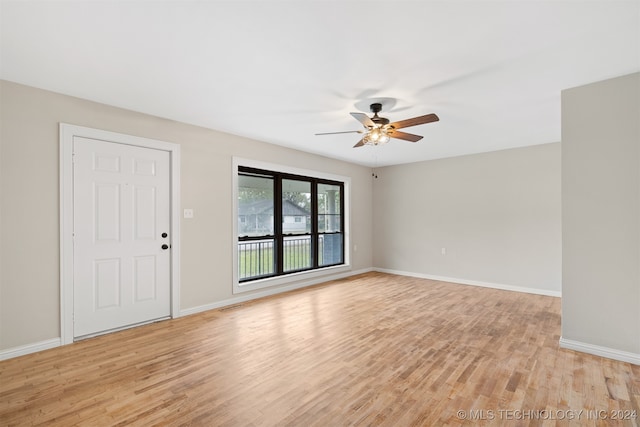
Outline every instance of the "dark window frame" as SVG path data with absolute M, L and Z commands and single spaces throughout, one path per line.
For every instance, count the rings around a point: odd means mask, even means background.
M 271 177 L 274 181 L 274 217 L 273 222 L 274 230 L 273 234 L 256 236 L 236 236 L 238 243 L 269 239 L 273 239 L 275 263 L 273 273 L 241 278 L 238 281 L 240 285 L 247 284 L 261 279 L 285 276 L 296 273 L 323 269 L 346 264 L 345 245 L 345 182 L 305 175 L 301 175 L 258 168 L 238 165 L 237 175 Z M 282 226 L 284 218 L 282 208 L 282 181 L 287 179 L 307 182 L 311 183 L 311 231 L 306 233 L 285 233 Z M 318 186 L 322 184 L 336 186 L 340 189 L 339 211 L 340 219 L 340 231 L 320 232 L 318 225 Z M 292 270 L 284 270 L 284 239 L 293 236 L 311 236 L 311 267 Z M 339 235 L 342 249 L 340 260 L 334 263 L 319 265 L 319 243 L 320 237 L 325 235 Z M 234 268 L 239 268 L 239 262 Z

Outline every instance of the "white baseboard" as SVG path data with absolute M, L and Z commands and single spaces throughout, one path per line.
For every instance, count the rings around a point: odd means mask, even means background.
M 372 268 L 358 270 L 324 276 L 307 280 L 290 285 L 281 286 L 254 292 L 249 294 L 244 294 L 223 300 L 199 306 L 186 309 L 180 311 L 180 317 L 194 314 L 227 306 L 238 304 L 252 300 L 269 296 L 318 284 L 348 277 L 373 271 L 375 270 Z
M 616 360 L 631 363 L 636 365 L 640 365 L 640 354 L 633 353 L 596 345 L 581 342 L 568 339 L 561 337 L 559 341 L 560 347 L 566 349 L 573 350 L 590 354 Z
M 25 345 L 4 350 L 0 350 L 0 360 L 5 360 L 41 351 L 61 346 L 61 338 L 55 338 L 47 340 Z
M 421 278 L 452 283 L 475 286 L 526 293 L 534 294 L 557 297 L 561 297 L 561 292 L 557 291 L 511 285 L 501 284 L 449 277 L 439 276 L 427 274 L 417 273 L 395 270 L 379 268 L 374 268 L 374 271 L 382 272 L 392 274 Z

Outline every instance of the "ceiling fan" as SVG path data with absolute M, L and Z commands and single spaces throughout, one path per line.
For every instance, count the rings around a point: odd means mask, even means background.
M 423 138 L 422 136 L 398 131 L 399 129 L 438 121 L 439 117 L 434 113 L 390 123 L 389 119 L 383 117 L 379 117 L 378 114 L 382 109 L 382 103 L 373 103 L 369 107 L 374 114 L 371 118 L 363 113 L 352 112 L 350 114 L 364 126 L 364 130 L 336 132 L 322 133 L 318 133 L 315 135 L 324 135 L 350 133 L 364 133 L 364 136 L 354 146 L 354 148 L 366 145 L 380 145 L 388 142 L 392 138 L 400 139 L 412 142 L 416 142 Z

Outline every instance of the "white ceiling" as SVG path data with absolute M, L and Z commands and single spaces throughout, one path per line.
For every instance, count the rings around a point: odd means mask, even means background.
M 640 1 L 524 1 L 520 0 L 498 1 L 199 1 L 1 1 L 0 75 L 3 79 L 365 165 L 381 166 L 560 141 L 560 90 L 640 70 Z M 358 130 L 362 126 L 348 114 L 353 111 L 368 111 L 368 104 L 383 97 L 383 115 L 394 121 L 435 112 L 441 121 L 405 129 L 425 137 L 416 144 L 395 139 L 383 147 L 352 148 L 361 135 L 314 136 L 319 132 Z

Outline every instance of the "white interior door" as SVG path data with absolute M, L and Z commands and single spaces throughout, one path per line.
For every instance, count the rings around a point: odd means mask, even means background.
M 81 337 L 167 317 L 171 315 L 171 277 L 170 182 L 170 154 L 166 151 L 134 146 L 75 136 L 73 142 L 73 275 L 74 337 Z

